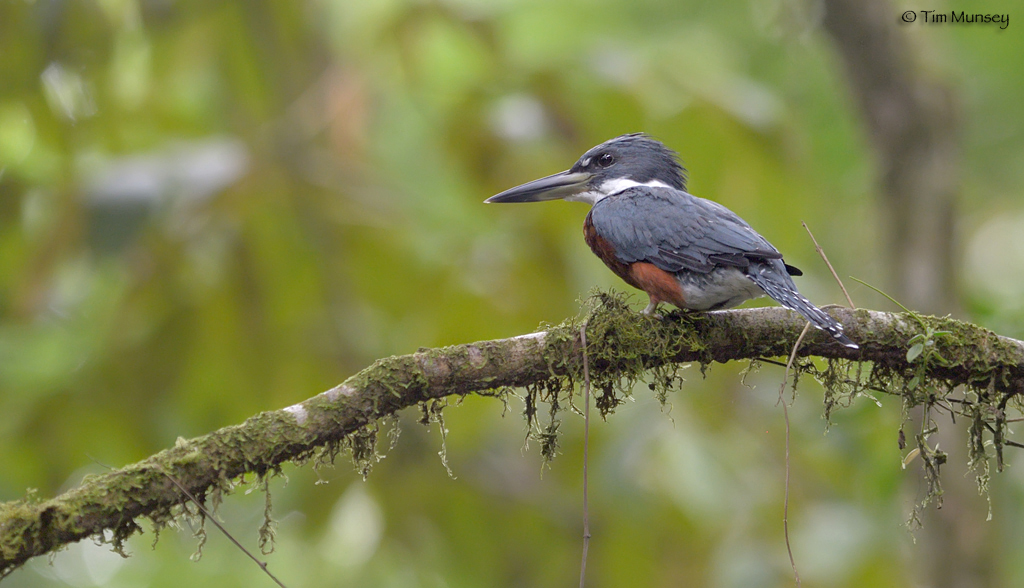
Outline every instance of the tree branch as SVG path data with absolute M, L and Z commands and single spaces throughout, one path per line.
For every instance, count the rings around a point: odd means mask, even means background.
M 243 423 L 185 441 L 136 464 L 84 480 L 79 487 L 45 501 L 22 500 L 0 504 L 0 574 L 6 574 L 29 559 L 87 537 L 107 537 L 117 548 L 125 538 L 141 529 L 135 520 L 142 515 L 161 525 L 175 516 L 175 509 L 187 499 L 167 476 L 171 476 L 201 500 L 230 489 L 232 480 L 248 472 L 262 477 L 277 471 L 287 461 L 304 461 L 319 454 L 331 458 L 347 443 L 355 450 L 354 438 L 375 439 L 376 420 L 410 406 L 451 395 L 493 392 L 502 388 L 535 385 L 557 378 L 577 378 L 582 366 L 578 326 L 582 318 L 529 335 L 453 346 L 382 359 L 335 387 L 298 404 L 254 416 Z M 678 362 L 716 362 L 786 355 L 806 323 L 784 308 L 764 308 L 685 315 L 674 313 L 661 320 L 632 312 L 619 296 L 601 294 L 587 318 L 591 378 L 596 380 L 640 377 L 647 370 Z M 872 362 L 873 366 L 901 376 L 904 390 L 911 375 L 923 373 L 934 381 L 983 386 L 1007 397 L 1017 394 L 1024 379 L 1024 343 L 966 323 L 945 319 L 830 307 L 829 312 L 846 327 L 847 334 L 862 346 L 858 351 L 847 349 L 819 331 L 809 333 L 799 354 L 835 359 Z M 943 359 L 923 365 L 919 356 L 908 364 L 907 353 L 911 337 L 927 334 L 926 326 L 933 331 L 951 331 L 953 336 L 935 338 L 935 352 Z

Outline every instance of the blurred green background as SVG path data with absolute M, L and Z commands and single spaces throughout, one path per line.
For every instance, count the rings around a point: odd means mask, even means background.
M 484 206 L 481 200 L 512 185 L 567 168 L 586 148 L 621 133 L 645 130 L 679 151 L 690 172 L 690 192 L 719 201 L 739 213 L 805 271 L 799 287 L 819 305 L 843 300 L 799 222 L 808 222 L 840 274 L 887 287 L 873 154 L 837 53 L 820 26 L 820 4 L 785 0 L 666 1 L 337 0 L 225 2 L 152 0 L 0 1 L 0 500 L 59 493 L 91 474 L 139 460 L 175 442 L 307 399 L 381 357 L 436 346 L 522 334 L 574 314 L 591 287 L 626 289 L 582 243 L 583 204 Z M 289 468 L 270 483 L 279 535 L 269 567 L 290 586 L 572 586 L 579 574 L 582 418 L 563 414 L 562 454 L 544 471 L 535 446 L 525 451 L 521 404 L 469 398 L 445 411 L 450 479 L 439 459 L 440 435 L 403 414 L 400 442 L 364 483 L 342 458 L 333 469 Z M 784 425 L 776 399 L 781 370 L 768 366 L 740 381 L 741 364 L 691 370 L 665 415 L 644 385 L 607 423 L 592 423 L 589 586 L 785 586 L 793 583 L 782 532 Z M 1024 38 L 1011 8 L 1011 26 L 904 26 L 930 73 L 956 90 L 963 113 L 963 186 L 955 235 L 960 316 L 1010 336 L 1024 337 Z M 900 464 L 898 400 L 860 401 L 840 413 L 826 435 L 818 385 L 805 378 L 793 409 L 791 526 L 794 554 L 806 586 L 902 586 L 914 584 L 919 547 L 903 525 L 921 488 Z M 189 561 L 197 541 L 184 529 L 135 537 L 127 561 L 88 541 L 20 569 L 4 584 L 24 586 L 264 586 L 271 581 L 213 529 L 201 561 Z M 1024 472 L 1012 466 L 993 483 L 991 532 L 997 586 L 1024 582 L 1024 538 L 1015 519 L 1024 513 Z M 228 528 L 254 550 L 264 496 L 238 491 L 219 510 Z M 846 279 L 857 305 L 892 311 L 887 300 Z M 893 25 L 904 8 L 992 11 L 989 3 L 894 7 Z M 952 461 L 945 476 L 964 476 L 966 463 Z

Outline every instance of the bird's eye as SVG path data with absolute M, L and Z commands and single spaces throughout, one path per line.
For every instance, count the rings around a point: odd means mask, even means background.
M 608 167 L 614 163 L 614 157 L 609 153 L 604 153 L 597 158 L 597 162 L 599 166 L 604 167 Z

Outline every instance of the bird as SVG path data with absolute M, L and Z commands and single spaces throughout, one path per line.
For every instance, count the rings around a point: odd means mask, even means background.
M 801 270 L 784 262 L 782 254 L 738 215 L 717 202 L 694 196 L 686 191 L 687 176 L 677 153 L 644 132 L 617 136 L 586 151 L 570 169 L 508 189 L 485 200 L 486 203 L 512 203 L 563 200 L 591 204 L 583 229 L 586 244 L 612 271 L 630 285 L 646 292 L 650 300 L 643 313 L 654 314 L 661 303 L 666 302 L 686 311 L 710 311 L 734 307 L 750 299 L 766 295 L 799 314 L 847 348 L 858 349 L 858 345 L 845 335 L 843 326 L 800 294 L 791 276 L 802 276 Z

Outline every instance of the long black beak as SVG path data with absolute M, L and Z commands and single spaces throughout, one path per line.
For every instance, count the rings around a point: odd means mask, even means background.
M 485 200 L 485 203 L 502 203 L 535 202 L 561 199 L 587 191 L 592 174 L 584 172 L 577 172 L 565 171 L 536 180 L 521 185 L 502 192 Z

